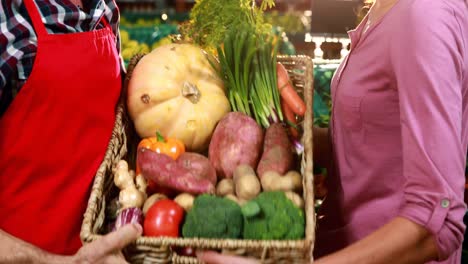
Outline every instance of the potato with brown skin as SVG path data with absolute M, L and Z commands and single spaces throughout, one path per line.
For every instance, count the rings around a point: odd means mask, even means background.
M 237 197 L 242 200 L 250 200 L 256 197 L 260 193 L 261 189 L 260 181 L 256 175 L 254 169 L 248 165 L 243 164 L 236 167 L 233 175 L 235 188 Z
M 209 158 L 215 169 L 219 178 L 232 178 L 234 170 L 239 164 L 247 164 L 256 169 L 260 156 L 263 140 L 263 129 L 258 125 L 254 119 L 240 112 L 230 112 L 218 123 L 213 134 L 209 147 Z
M 147 179 L 152 181 L 162 187 L 167 187 L 171 189 L 192 194 L 215 193 L 216 175 L 214 169 L 207 158 L 200 154 L 192 153 L 184 153 L 176 161 L 164 154 L 160 154 L 145 148 L 138 149 L 137 161 L 143 176 Z
M 288 171 L 285 175 L 281 175 L 274 171 L 267 171 L 262 175 L 261 181 L 262 187 L 264 191 L 290 191 L 301 192 L 302 188 L 303 188 L 302 183 L 302 176 L 299 172 L 295 171 Z
M 293 161 L 293 152 L 292 145 L 289 139 L 286 131 L 282 124 L 278 123 L 274 123 L 267 128 L 265 135 L 263 150 L 263 153 L 258 165 L 257 170 L 257 174 L 261 180 L 265 172 L 270 171 L 274 171 L 282 175 L 286 173 L 292 167 Z
M 146 199 L 143 206 L 143 210 L 142 210 L 144 215 L 146 215 L 147 212 L 152 205 L 156 202 L 163 199 L 167 199 L 167 196 L 163 194 L 157 193 L 155 193 Z
M 304 201 L 302 197 L 298 194 L 294 192 L 290 191 L 286 192 L 285 193 L 286 197 L 293 202 L 293 204 L 299 208 L 304 208 Z
M 234 185 L 234 181 L 231 179 L 227 179 L 227 178 L 222 180 L 217 184 L 216 191 L 216 195 L 221 197 L 225 196 L 229 194 L 235 194 Z
M 244 205 L 247 201 L 248 200 L 244 200 L 237 197 L 233 194 L 229 194 L 224 197 L 235 202 L 240 206 Z
M 192 209 L 195 197 L 192 195 L 188 193 L 182 193 L 180 194 L 174 198 L 174 201 L 182 207 L 187 212 L 191 210 Z

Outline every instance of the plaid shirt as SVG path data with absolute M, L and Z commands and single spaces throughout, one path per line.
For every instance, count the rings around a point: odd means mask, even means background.
M 32 70 L 37 48 L 37 37 L 32 25 L 30 17 L 22 0 L 1 0 L 0 9 L 0 116 L 7 107 L 28 77 Z M 105 16 L 109 22 L 116 36 L 117 49 L 120 51 L 120 41 L 118 32 L 119 12 L 116 4 L 114 0 L 82 0 L 90 7 L 89 12 L 85 12 L 68 0 L 36 0 L 35 2 L 40 11 L 48 33 L 51 34 L 84 32 L 99 29 L 105 26 L 100 22 L 101 16 Z

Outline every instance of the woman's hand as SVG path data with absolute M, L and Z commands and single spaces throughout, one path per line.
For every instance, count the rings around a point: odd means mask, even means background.
M 209 251 L 206 251 L 202 252 L 197 252 L 197 256 L 199 260 L 207 264 L 258 264 L 261 263 L 257 260 L 249 258 L 243 257 L 224 255 L 220 254 L 216 252 Z
M 71 263 L 75 263 L 79 264 L 84 263 L 96 263 L 101 264 L 110 263 L 114 264 L 127 263 L 121 251 L 126 246 L 136 240 L 142 233 L 142 226 L 135 224 L 130 224 L 124 226 L 116 231 L 108 234 L 93 242 L 85 245 L 72 257 Z

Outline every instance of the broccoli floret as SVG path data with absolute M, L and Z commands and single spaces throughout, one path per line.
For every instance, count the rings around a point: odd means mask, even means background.
M 287 198 L 283 192 L 276 191 L 274 192 L 263 192 L 256 198 L 243 206 L 244 220 L 243 237 L 246 239 L 272 240 L 291 239 L 299 239 L 304 237 L 304 231 L 305 222 L 304 213 L 301 209 L 297 207 Z M 248 208 L 254 208 L 251 203 L 257 203 L 260 210 L 256 213 Z
M 228 199 L 209 195 L 200 195 L 195 199 L 193 207 L 187 214 L 182 230 L 182 235 L 186 237 L 213 238 L 241 238 L 243 223 L 243 218 L 240 206 Z

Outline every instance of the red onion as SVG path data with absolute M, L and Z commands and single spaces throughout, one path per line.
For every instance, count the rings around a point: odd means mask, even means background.
M 127 224 L 133 223 L 137 223 L 143 226 L 143 214 L 141 210 L 141 209 L 134 207 L 130 208 L 127 208 L 122 210 L 118 215 L 113 229 L 114 231 L 118 229 Z

